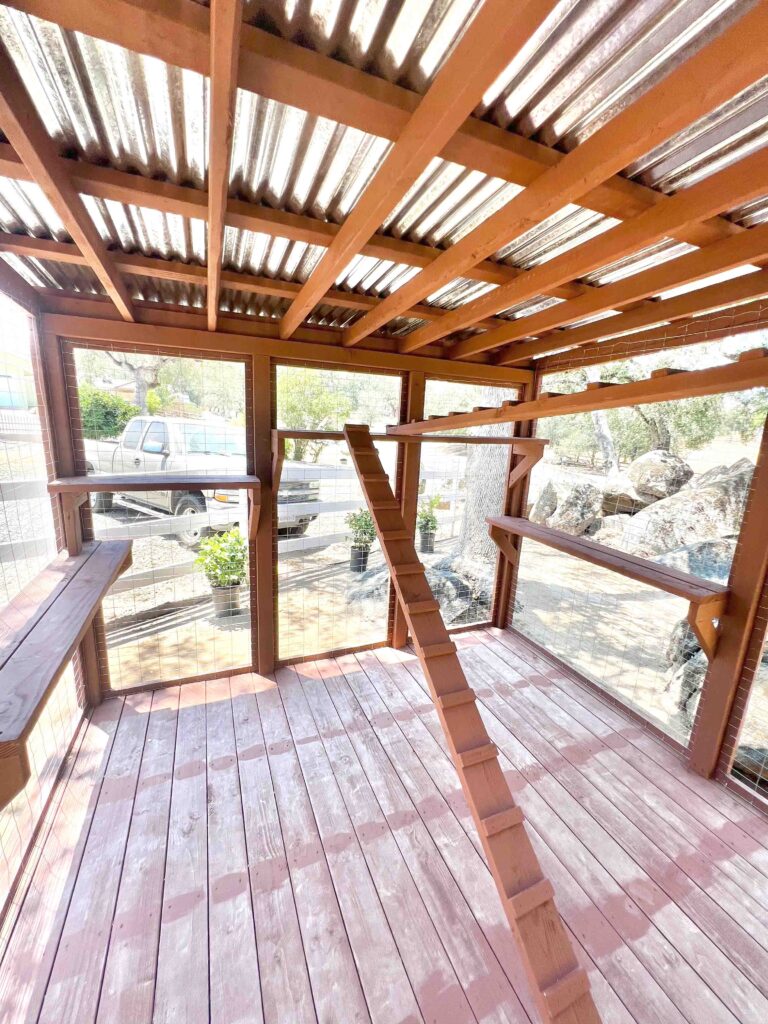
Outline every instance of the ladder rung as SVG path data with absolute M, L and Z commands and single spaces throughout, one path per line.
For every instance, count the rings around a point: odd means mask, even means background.
M 438 657 L 456 653 L 456 645 L 451 641 L 423 646 L 420 645 L 420 651 L 423 657 L 427 658 Z
M 403 529 L 404 530 L 396 530 L 382 531 L 382 536 L 385 541 L 392 541 L 411 540 L 411 535 L 407 530 Z
M 438 601 L 433 599 L 417 601 L 408 603 L 407 608 L 410 614 L 420 614 L 432 612 L 437 612 L 441 609 Z
M 548 901 L 554 899 L 554 891 L 552 885 L 547 879 L 542 879 L 507 897 L 514 920 L 519 920 Z
M 508 809 L 489 816 L 481 820 L 480 824 L 484 835 L 489 838 L 511 828 L 521 825 L 524 819 L 522 810 L 518 805 Z
M 580 998 L 589 992 L 589 983 L 587 975 L 583 968 L 577 967 L 542 991 L 542 996 L 552 1017 L 555 1018 L 559 1016 Z
M 424 565 L 420 562 L 412 562 L 408 563 L 397 564 L 392 567 L 396 575 L 413 575 L 424 572 Z
M 490 741 L 481 745 L 462 752 L 458 752 L 457 757 L 462 768 L 468 768 L 483 763 L 496 757 L 497 755 L 497 749 L 495 744 Z
M 466 705 L 472 703 L 476 700 L 476 695 L 473 689 L 466 687 L 459 690 L 450 692 L 438 696 L 437 701 L 442 710 L 446 710 Z
M 400 503 L 396 500 L 392 500 L 384 499 L 386 500 L 374 501 L 371 503 L 374 510 L 400 510 Z
M 388 482 L 388 477 L 386 473 L 382 472 L 369 472 L 361 471 L 360 476 L 366 482 Z

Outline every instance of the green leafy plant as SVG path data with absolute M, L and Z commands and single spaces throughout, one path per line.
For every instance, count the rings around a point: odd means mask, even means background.
M 111 394 L 86 383 L 80 386 L 78 394 L 83 432 L 84 437 L 90 439 L 117 438 L 129 420 L 140 413 L 139 408 L 117 395 Z
M 438 494 L 420 501 L 417 514 L 417 524 L 418 528 L 421 532 L 432 533 L 436 533 L 438 526 L 438 521 L 435 511 L 442 501 L 442 495 Z
M 217 533 L 203 539 L 195 563 L 201 567 L 212 587 L 217 588 L 231 587 L 240 585 L 246 577 L 247 545 L 238 528 L 221 533 Z
M 376 533 L 373 519 L 369 511 L 365 509 L 358 509 L 357 511 L 348 513 L 345 518 L 345 522 L 350 528 L 352 532 L 352 542 L 353 546 L 365 548 L 370 548 L 376 538 Z

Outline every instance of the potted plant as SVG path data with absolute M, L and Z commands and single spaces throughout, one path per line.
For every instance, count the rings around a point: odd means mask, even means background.
M 425 553 L 433 553 L 438 523 L 435 511 L 442 499 L 439 494 L 423 500 L 419 505 L 417 516 L 417 524 L 420 535 L 420 552 Z
M 240 609 L 240 597 L 241 587 L 247 575 L 247 545 L 238 528 L 235 527 L 225 532 L 215 533 L 202 539 L 195 563 L 202 568 L 211 587 L 215 617 L 222 617 L 237 614 Z
M 346 515 L 345 522 L 350 527 L 352 534 L 352 543 L 350 555 L 350 571 L 361 573 L 366 571 L 370 549 L 376 537 L 375 526 L 370 512 L 366 509 L 359 509 Z

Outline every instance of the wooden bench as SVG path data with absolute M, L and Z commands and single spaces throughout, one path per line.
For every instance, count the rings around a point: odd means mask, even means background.
M 570 535 L 564 532 L 534 523 L 527 519 L 507 516 L 487 517 L 490 535 L 506 558 L 514 564 L 518 559 L 518 552 L 512 541 L 513 537 L 526 538 L 689 601 L 688 621 L 708 659 L 712 659 L 718 643 L 718 629 L 714 621 L 720 619 L 726 608 L 729 592 L 727 587 L 649 560 L 612 549 L 583 537 Z
M 0 615 L 0 808 L 23 789 L 30 775 L 26 741 L 45 704 L 46 699 L 75 653 L 112 583 L 131 563 L 131 541 L 97 542 L 84 544 L 80 553 L 74 556 L 60 555 L 19 594 Z

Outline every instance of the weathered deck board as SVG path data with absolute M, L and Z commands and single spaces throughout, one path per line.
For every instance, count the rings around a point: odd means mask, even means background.
M 532 1006 L 494 887 L 416 658 L 404 651 L 381 650 L 281 669 L 276 682 L 251 674 L 106 702 L 96 710 L 52 800 L 19 912 L 0 962 L 0 1023 L 259 1022 L 274 1024 L 353 1021 L 395 1024 L 531 1021 Z M 459 638 L 460 655 L 509 782 L 526 813 L 532 839 L 581 963 L 588 972 L 603 1024 L 760 1024 L 768 1018 L 768 820 L 721 786 L 685 772 L 675 752 L 511 633 L 485 629 Z

